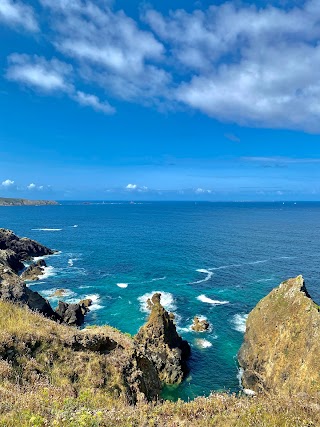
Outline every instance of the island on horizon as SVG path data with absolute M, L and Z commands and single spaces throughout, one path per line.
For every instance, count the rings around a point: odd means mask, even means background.
M 37 206 L 42 205 L 40 206 L 49 205 L 58 205 L 58 201 L 48 200 L 33 200 L 21 198 L 6 198 L 0 197 L 0 206 Z

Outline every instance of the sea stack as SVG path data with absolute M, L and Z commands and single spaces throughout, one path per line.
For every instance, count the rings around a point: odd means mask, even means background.
M 311 396 L 319 393 L 320 385 L 320 318 L 319 307 L 311 298 L 307 291 L 302 275 L 282 283 L 258 303 L 248 316 L 244 342 L 238 354 L 239 363 L 243 370 L 242 383 L 245 389 L 253 390 L 258 393 L 269 392 L 286 395 L 306 393 Z
M 190 355 L 190 345 L 177 333 L 173 314 L 167 312 L 161 304 L 161 294 L 155 293 L 148 304 L 151 310 L 149 318 L 146 324 L 140 328 L 135 340 L 139 348 L 143 349 L 156 366 L 160 380 L 164 383 L 169 384 L 177 384 L 181 382 L 188 371 L 187 362 Z

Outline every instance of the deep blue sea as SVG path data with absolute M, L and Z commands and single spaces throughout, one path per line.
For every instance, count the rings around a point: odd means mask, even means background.
M 179 332 L 192 345 L 191 371 L 185 382 L 177 387 L 166 388 L 164 397 L 189 399 L 218 390 L 237 391 L 239 386 L 236 356 L 242 342 L 246 316 L 261 298 L 286 278 L 303 274 L 312 297 L 320 303 L 320 203 L 173 203 L 97 203 L 65 202 L 58 206 L 26 207 L 0 207 L 0 226 L 14 230 L 18 235 L 30 237 L 61 252 L 47 259 L 48 266 L 45 277 L 29 285 L 56 305 L 57 300 L 51 297 L 54 290 L 62 288 L 67 291 L 66 302 L 76 301 L 89 296 L 95 301 L 86 319 L 86 324 L 110 325 L 132 334 L 136 333 L 148 315 L 145 304 L 148 297 L 157 291 L 162 293 L 164 306 L 175 313 Z M 208 333 L 194 333 L 190 329 L 194 315 L 207 317 L 213 327 Z

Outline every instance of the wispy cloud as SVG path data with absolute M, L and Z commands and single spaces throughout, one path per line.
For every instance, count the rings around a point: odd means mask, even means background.
M 101 93 L 123 100 L 170 109 L 193 109 L 219 120 L 247 126 L 277 128 L 296 129 L 312 132 L 320 132 L 320 83 L 317 71 L 320 67 L 320 26 L 318 20 L 320 9 L 319 0 L 308 0 L 297 6 L 276 7 L 269 5 L 262 7 L 235 2 L 228 2 L 202 10 L 195 10 L 190 13 L 180 9 L 165 15 L 153 9 L 146 9 L 138 20 L 133 20 L 123 11 L 116 11 L 110 2 L 51 0 L 39 0 L 45 10 L 46 27 L 50 28 L 46 36 L 63 61 L 25 56 L 12 56 L 7 75 L 10 79 L 52 94 L 59 89 L 81 105 L 85 105 L 108 115 L 115 111 L 108 101 L 100 101 Z M 33 10 L 22 3 L 9 0 L 2 0 L 0 7 L 0 19 L 26 25 L 30 30 L 37 28 Z M 228 135 L 229 139 L 237 141 L 236 136 Z
M 250 157 L 241 157 L 242 162 L 243 161 L 260 164 L 283 164 L 287 165 L 292 164 L 316 164 L 320 163 L 320 158 L 301 158 L 287 157 L 275 156 L 271 157 L 255 156 L 257 157 L 254 156 Z
M 111 114 L 116 111 L 107 101 L 101 102 L 97 96 L 76 90 L 73 83 L 72 66 L 56 59 L 55 58 L 48 60 L 43 57 L 20 54 L 14 53 L 8 59 L 9 66 L 6 75 L 7 79 L 11 80 L 45 93 L 64 93 L 81 105 L 91 107 L 95 110 L 107 114 Z
M 35 15 L 34 11 L 32 7 L 24 3 L 19 1 L 7 0 L 0 0 L 0 21 L 17 28 L 23 28 L 28 31 L 34 32 L 39 30 L 38 24 Z
M 7 79 L 12 80 L 45 92 L 61 91 L 66 92 L 70 91 L 72 87 L 68 80 L 72 70 L 72 67 L 56 59 L 47 60 L 43 57 L 18 54 L 12 54 L 8 59 L 9 67 L 7 71 Z
M 89 94 L 87 94 L 81 91 L 77 91 L 74 97 L 75 99 L 80 105 L 92 107 L 95 111 L 100 111 L 106 114 L 111 114 L 115 113 L 116 110 L 107 102 L 101 102 L 97 96 Z

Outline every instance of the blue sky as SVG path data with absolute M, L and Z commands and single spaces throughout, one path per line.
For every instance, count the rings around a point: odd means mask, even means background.
M 180 1 L 37 0 L 27 1 L 0 0 L 0 196 L 59 199 L 151 200 L 320 200 L 320 2 L 315 0 L 301 1 Z

